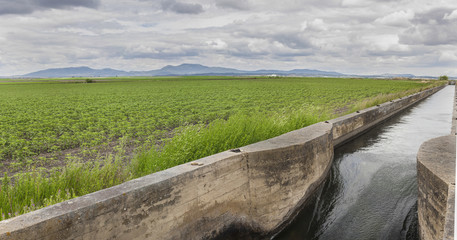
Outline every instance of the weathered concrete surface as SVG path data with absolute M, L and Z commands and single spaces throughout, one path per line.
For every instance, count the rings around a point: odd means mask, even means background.
M 198 161 L 204 163 L 202 167 L 185 164 L 154 174 L 130 181 L 126 183 L 52 206 L 11 219 L 0 223 L 0 239 L 194 239 L 202 237 L 198 234 L 216 232 L 236 218 L 243 222 L 243 216 L 248 216 L 249 206 L 248 193 L 249 183 L 247 177 L 247 164 L 243 155 L 229 152 L 224 152 Z
M 271 232 L 277 230 L 280 224 L 289 220 L 294 215 L 298 213 L 297 208 L 303 205 L 303 203 L 325 179 L 330 168 L 333 158 L 333 138 L 331 134 L 331 124 L 320 123 L 316 125 L 296 131 L 291 132 L 283 137 L 275 138 L 241 148 L 242 151 L 246 154 L 249 168 L 249 172 L 251 203 L 252 208 L 250 214 L 254 221 L 262 227 L 264 232 Z M 297 144 L 305 140 L 307 144 Z M 325 129 L 325 134 L 321 131 Z
M 120 185 L 61 203 L 10 219 L 0 222 L 0 239 L 193 239 L 226 239 L 233 236 L 244 239 L 256 239 L 266 237 L 280 229 L 297 214 L 298 210 L 325 178 L 332 163 L 334 143 L 340 144 L 355 136 L 423 98 L 442 88 L 430 90 L 333 120 L 328 123 L 320 123 L 267 140 L 240 148 L 240 151 L 228 151 L 197 160 L 198 165 L 185 164 L 124 183 Z
M 448 197 L 446 213 L 445 220 L 444 230 L 443 239 L 446 240 L 450 240 L 454 239 L 455 234 L 454 236 L 455 210 L 455 185 L 451 185 L 449 188 L 448 193 Z
M 334 145 L 337 147 L 354 138 L 371 128 L 400 112 L 421 100 L 442 89 L 444 86 L 423 91 L 400 99 L 399 99 L 388 102 L 369 108 L 334 119 L 329 121 L 333 126 Z
M 294 206 L 298 206 L 326 176 L 333 157 L 333 148 L 330 124 L 320 123 L 281 136 L 241 148 L 241 152 L 237 153 L 228 151 L 198 160 L 203 166 L 186 164 L 153 174 L 110 188 L 0 222 L 0 239 L 202 239 L 216 237 L 233 228 L 237 228 L 255 235 L 260 236 L 275 230 L 294 213 Z
M 422 144 L 417 155 L 418 185 L 418 206 L 419 234 L 422 240 L 453 239 L 453 223 L 450 230 L 450 224 L 454 217 L 453 205 L 447 203 L 453 203 L 455 182 L 456 139 L 455 135 L 450 135 L 432 139 Z M 445 223 L 447 217 L 448 225 L 445 231 Z

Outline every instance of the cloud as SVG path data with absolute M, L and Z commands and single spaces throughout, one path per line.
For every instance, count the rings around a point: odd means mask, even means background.
M 84 36 L 95 36 L 98 34 L 94 32 L 87 29 L 81 28 L 68 27 L 64 27 L 62 28 L 58 28 L 57 31 L 59 32 L 63 32 L 76 34 Z
M 411 20 L 413 19 L 415 14 L 412 10 L 403 10 L 401 11 L 394 12 L 382 17 L 376 19 L 375 22 L 380 24 L 393 26 L 397 26 L 401 27 L 404 26 L 406 27 L 411 25 L 410 19 Z
M 35 11 L 50 9 L 62 9 L 67 8 L 76 7 L 97 8 L 100 4 L 100 0 L 17 0 L 13 1 L 9 0 L 0 0 L 0 15 L 11 14 L 29 14 Z
M 450 14 L 445 14 L 444 19 L 446 20 L 450 20 L 457 19 L 457 9 L 451 12 L 453 13 Z
M 256 17 L 242 22 L 236 22 L 228 26 L 224 26 L 225 29 L 230 29 L 231 36 L 234 37 L 240 41 L 244 41 L 251 42 L 255 40 L 256 44 L 264 45 L 269 44 L 265 47 L 265 51 L 272 49 L 279 44 L 283 47 L 291 49 L 308 49 L 312 47 L 312 45 L 309 40 L 309 36 L 305 32 L 301 31 L 300 24 L 292 25 L 288 24 L 288 19 L 282 18 L 282 24 L 278 27 L 278 20 L 275 16 L 270 18 L 264 17 L 269 20 L 264 20 L 260 17 Z M 318 24 L 315 24 L 322 27 L 319 23 L 323 24 L 322 20 L 317 20 Z M 314 21 L 309 24 L 314 24 Z
M 228 46 L 226 42 L 220 39 L 216 39 L 214 40 L 210 40 L 206 41 L 206 43 L 210 48 L 219 50 L 226 49 Z
M 365 48 L 367 56 L 395 57 L 399 57 L 410 56 L 417 54 L 418 52 L 412 51 L 410 47 L 399 43 L 399 36 L 392 34 L 386 35 L 380 35 L 363 37 L 365 43 Z
M 439 8 L 424 12 L 416 15 L 412 21 L 414 25 L 403 32 L 400 36 L 400 42 L 405 44 L 420 45 L 427 45 L 431 46 L 457 44 L 457 33 L 454 28 L 457 24 L 457 18 L 452 17 L 455 10 L 449 9 Z
M 457 62 L 457 56 L 455 52 L 451 51 L 443 51 L 440 56 L 439 59 L 440 62 L 455 62 L 453 63 Z
M 32 2 L 36 2 L 37 5 L 42 7 L 45 8 L 55 8 L 57 9 L 69 7 L 79 7 L 96 8 L 100 5 L 100 1 L 98 0 L 35 0 Z
M 28 14 L 33 12 L 34 10 L 33 6 L 24 1 L 16 1 L 4 0 L 0 0 L 0 15 L 7 14 Z
M 178 2 L 175 0 L 164 0 L 161 2 L 162 10 L 166 11 L 170 11 L 181 14 L 199 14 L 203 12 L 203 8 L 201 4 L 186 3 Z
M 453 13 L 453 9 L 447 8 L 435 8 L 428 11 L 416 14 L 416 16 L 413 20 L 415 23 L 420 24 L 438 24 L 445 23 L 449 20 L 445 18 Z
M 317 18 L 312 21 L 308 22 L 306 21 L 302 23 L 301 28 L 304 32 L 304 30 L 320 32 L 321 31 L 327 31 L 328 29 L 327 25 L 324 23 L 323 19 L 319 18 Z
M 142 58 L 157 59 L 169 59 L 186 57 L 193 56 L 198 56 L 199 54 L 198 50 L 191 48 L 178 46 L 170 48 L 162 47 L 157 47 L 142 45 L 136 45 L 138 46 L 129 47 L 124 50 L 121 54 L 123 58 L 128 59 Z
M 271 36 L 271 40 L 278 42 L 289 48 L 294 49 L 307 49 L 312 47 L 309 41 L 306 37 L 306 36 L 301 33 L 293 32 L 282 32 L 284 33 L 272 34 Z
M 246 10 L 250 9 L 250 4 L 248 0 L 215 0 L 216 2 L 216 6 L 222 8 L 229 8 L 237 10 Z

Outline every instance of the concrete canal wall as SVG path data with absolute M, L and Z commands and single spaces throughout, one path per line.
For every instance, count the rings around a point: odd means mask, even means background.
M 245 239 L 266 237 L 279 230 L 296 215 L 305 201 L 311 196 L 326 177 L 332 163 L 334 146 L 345 142 L 396 113 L 441 89 L 436 88 L 416 94 L 326 122 L 319 123 L 264 141 L 217 154 L 140 178 L 106 189 L 0 222 L 0 239 L 191 239 L 209 239 L 214 238 L 225 239 L 231 236 Z
M 417 156 L 418 186 L 418 204 L 419 232 L 422 240 L 453 239 L 455 182 L 455 175 L 456 141 L 456 137 L 450 135 L 432 139 L 422 144 Z
M 421 240 L 454 239 L 455 199 L 456 152 L 456 142 L 457 94 L 455 94 L 454 99 L 451 135 L 432 139 L 422 144 L 419 150 L 417 157 L 418 193 L 418 209 L 419 231 Z

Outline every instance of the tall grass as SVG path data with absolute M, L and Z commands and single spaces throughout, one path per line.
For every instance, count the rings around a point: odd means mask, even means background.
M 0 220 L 6 219 L 15 216 L 47 206 L 109 187 L 119 184 L 131 178 L 123 168 L 123 164 L 120 158 L 108 158 L 103 164 L 97 163 L 74 163 L 69 165 L 62 169 L 54 169 L 51 173 L 38 170 L 20 174 L 10 178 L 5 174 L 0 185 Z
M 387 102 L 394 99 L 398 99 L 398 98 L 412 94 L 418 92 L 413 90 L 409 90 L 402 92 L 398 93 L 380 94 L 374 97 L 360 101 L 356 103 L 354 103 L 351 109 L 352 112 L 359 110 L 364 109 L 380 104 Z
M 132 171 L 135 177 L 139 177 L 154 172 L 166 169 L 180 164 L 207 156 L 226 150 L 239 147 L 267 139 L 323 120 L 328 119 L 329 115 L 317 108 L 313 108 L 289 114 L 287 117 L 283 115 L 267 116 L 259 114 L 254 114 L 250 116 L 242 115 L 233 115 L 227 120 L 218 119 L 212 122 L 207 126 L 199 125 L 188 126 L 177 130 L 177 134 L 166 142 L 160 150 L 156 148 L 140 153 L 131 163 Z

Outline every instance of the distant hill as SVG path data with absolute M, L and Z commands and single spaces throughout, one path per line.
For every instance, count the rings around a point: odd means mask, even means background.
M 30 78 L 50 78 L 73 77 L 104 77 L 127 76 L 205 76 L 233 76 L 266 75 L 293 76 L 318 77 L 350 77 L 373 78 L 422 78 L 437 79 L 437 77 L 429 76 L 416 76 L 412 74 L 392 74 L 370 75 L 348 75 L 336 72 L 306 69 L 280 70 L 266 69 L 251 71 L 240 70 L 232 68 L 216 67 L 210 67 L 199 64 L 182 64 L 177 66 L 168 65 L 160 69 L 145 71 L 125 71 L 108 68 L 102 69 L 94 69 L 84 66 L 80 67 L 56 68 L 48 69 L 30 73 L 15 77 Z M 456 77 L 448 77 L 451 79 L 456 79 Z
M 124 75 L 126 72 L 108 68 L 104 69 L 94 69 L 87 67 L 70 67 L 68 68 L 58 68 L 48 69 L 30 73 L 28 74 L 22 75 L 22 77 L 47 78 L 71 77 L 96 77 L 94 76 L 107 77 L 120 75 Z
M 168 65 L 158 70 L 154 70 L 146 72 L 144 72 L 148 75 L 156 76 L 183 75 L 209 75 L 242 74 L 247 72 L 231 68 L 215 67 L 209 67 L 198 64 L 182 64 L 178 66 L 174 66 Z
M 198 64 L 180 64 L 182 65 L 174 66 L 169 65 L 160 69 L 147 71 L 122 71 L 109 68 L 101 69 L 93 69 L 85 66 L 81 67 L 57 68 L 43 70 L 26 74 L 18 77 L 35 78 L 48 78 L 71 77 L 103 77 L 126 76 L 171 76 L 200 75 L 270 75 L 275 75 L 288 76 L 292 75 L 297 76 L 346 76 L 340 73 L 306 69 L 295 69 L 287 71 L 279 70 L 265 70 L 247 71 L 230 68 L 216 67 L 210 67 Z

